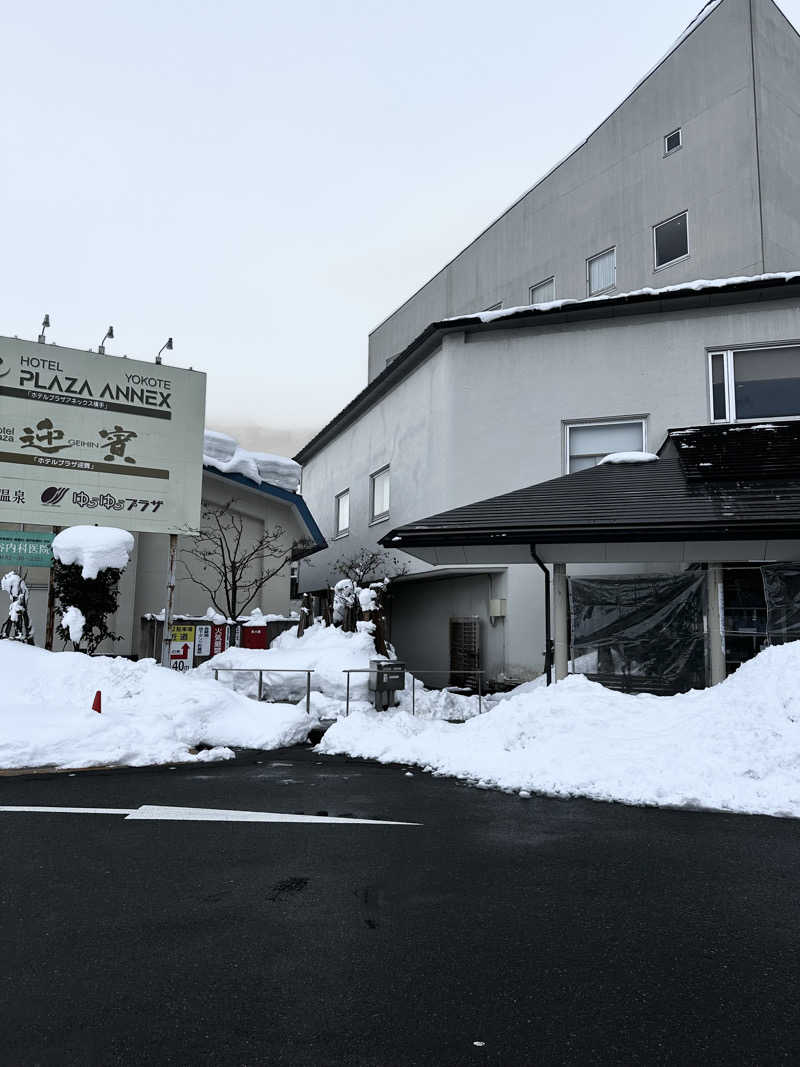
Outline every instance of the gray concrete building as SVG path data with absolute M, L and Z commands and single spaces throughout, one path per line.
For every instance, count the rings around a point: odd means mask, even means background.
M 672 426 L 800 417 L 800 322 L 797 280 L 763 276 L 800 268 L 800 38 L 771 0 L 724 0 L 710 4 L 663 60 L 587 140 L 370 335 L 369 385 L 299 453 L 305 495 L 330 545 L 301 566 L 300 589 L 318 590 L 335 581 L 340 561 L 376 544 L 389 528 L 596 464 L 608 452 L 656 449 Z M 446 669 L 452 660 L 451 619 L 477 619 L 482 667 L 490 677 L 524 679 L 541 671 L 543 661 L 542 574 L 531 561 L 475 566 L 455 558 L 431 567 L 399 554 L 409 572 L 393 584 L 391 637 L 400 655 L 417 671 Z M 750 277 L 750 282 L 702 286 L 692 280 Z M 761 383 L 762 399 L 750 405 L 748 381 Z M 504 310 L 471 315 L 501 303 Z
M 369 337 L 369 381 L 373 380 L 430 322 L 500 305 L 505 308 L 554 299 L 585 297 L 601 291 L 627 292 L 646 286 L 661 287 L 690 280 L 791 270 L 800 262 L 800 37 L 772 0 L 713 0 L 661 61 L 595 131 L 374 330 Z

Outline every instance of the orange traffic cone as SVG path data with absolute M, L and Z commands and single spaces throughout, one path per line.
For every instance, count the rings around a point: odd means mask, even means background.
M 101 691 L 98 690 L 95 695 L 94 700 L 92 706 L 92 710 L 98 713 L 101 713 Z

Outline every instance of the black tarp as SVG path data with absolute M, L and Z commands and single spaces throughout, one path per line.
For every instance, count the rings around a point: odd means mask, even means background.
M 800 639 L 800 564 L 770 564 L 761 567 L 767 611 L 767 633 L 771 644 L 778 644 Z
M 679 692 L 705 685 L 704 574 L 695 571 L 680 575 L 645 575 L 569 579 L 572 670 L 625 689 L 661 692 Z

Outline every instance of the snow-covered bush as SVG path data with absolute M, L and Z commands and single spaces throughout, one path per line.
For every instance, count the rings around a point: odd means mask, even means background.
M 85 650 L 92 654 L 104 640 L 117 641 L 123 638 L 109 630 L 108 620 L 117 610 L 119 598 L 119 580 L 133 547 L 133 536 L 125 530 L 88 526 L 75 526 L 62 531 L 53 541 L 54 562 L 52 576 L 56 606 L 62 618 L 55 634 L 66 644 L 70 642 L 74 650 Z

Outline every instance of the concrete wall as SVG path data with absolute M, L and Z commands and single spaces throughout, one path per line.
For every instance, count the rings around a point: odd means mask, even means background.
M 530 286 L 554 274 L 557 299 L 586 297 L 586 258 L 617 245 L 617 290 L 628 291 L 645 286 L 664 286 L 691 279 L 757 274 L 764 270 L 761 241 L 749 0 L 726 0 L 632 93 L 577 151 L 523 197 L 370 335 L 369 368 L 370 380 L 432 320 L 481 310 L 501 301 L 506 308 L 528 303 Z M 793 31 L 768 0 L 753 0 L 758 26 L 762 110 L 775 165 L 762 169 L 763 188 L 772 206 L 769 270 L 791 269 L 800 263 L 800 249 L 796 120 L 800 110 Z M 659 271 L 654 270 L 652 226 L 685 210 L 689 212 L 689 258 Z M 684 147 L 666 158 L 663 153 L 663 136 L 681 126 Z
M 800 339 L 800 309 L 789 300 L 553 326 L 531 327 L 449 335 L 440 348 L 355 423 L 308 462 L 303 473 L 304 496 L 329 540 L 333 534 L 334 494 L 351 488 L 351 532 L 301 566 L 301 588 L 314 590 L 332 582 L 337 558 L 374 545 L 389 529 L 458 506 L 558 476 L 564 472 L 564 422 L 639 415 L 646 419 L 648 448 L 658 448 L 670 427 L 709 423 L 707 349 Z M 543 645 L 542 574 L 534 564 L 508 567 L 503 671 L 514 677 L 525 677 L 540 670 Z M 434 581 L 398 593 L 399 602 L 415 609 L 423 606 L 437 623 L 424 624 L 424 642 L 414 636 L 401 608 L 393 639 L 399 654 L 409 660 L 423 656 L 426 645 L 441 659 L 447 638 L 439 622 L 457 612 L 449 606 L 454 583 Z M 387 463 L 391 464 L 391 511 L 388 519 L 371 527 L 368 512 L 369 474 Z M 428 566 L 400 554 L 417 573 Z M 463 614 L 486 614 L 476 608 Z
M 480 640 L 482 669 L 487 672 L 487 677 L 496 678 L 503 673 L 506 665 L 504 620 L 489 621 L 488 610 L 490 597 L 506 597 L 506 572 L 466 575 L 462 577 L 399 581 L 391 587 L 391 641 L 400 650 L 408 668 L 427 685 L 434 687 L 448 683 L 447 670 L 450 662 L 449 623 L 451 617 L 479 616 L 480 620 Z
M 753 0 L 752 7 L 756 98 L 761 192 L 766 271 L 796 270 L 800 263 L 800 38 L 794 28 L 774 4 L 765 0 Z

